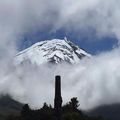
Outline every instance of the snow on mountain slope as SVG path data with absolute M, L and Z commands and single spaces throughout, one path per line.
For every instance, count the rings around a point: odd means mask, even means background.
M 77 63 L 84 57 L 90 57 L 91 55 L 86 52 L 78 47 L 79 46 L 74 45 L 73 43 L 69 41 L 65 38 L 64 40 L 56 39 L 43 41 L 39 42 L 24 50 L 18 53 L 15 60 L 17 65 L 18 64 L 25 62 L 26 61 L 32 62 L 30 63 L 35 64 L 37 64 L 38 65 L 50 62 L 52 63 L 56 63 L 65 62 L 70 63 L 72 64 Z

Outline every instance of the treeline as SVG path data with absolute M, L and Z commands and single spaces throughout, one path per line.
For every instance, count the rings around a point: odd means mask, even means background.
M 55 120 L 54 113 L 54 108 L 51 107 L 53 106 L 46 104 L 48 103 L 44 103 L 43 107 L 37 110 L 34 110 L 30 109 L 29 105 L 27 104 L 24 105 L 21 111 L 21 112 L 20 116 L 10 115 L 7 117 L 7 120 Z M 75 96 L 74 98 L 73 98 L 66 104 L 62 107 L 62 116 L 61 120 L 103 120 L 103 118 L 99 117 L 90 117 L 86 115 L 79 109 L 77 108 L 80 106 L 79 102 Z

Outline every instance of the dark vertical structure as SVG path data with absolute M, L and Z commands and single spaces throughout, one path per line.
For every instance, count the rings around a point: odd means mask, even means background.
M 60 76 L 56 76 L 55 79 L 55 94 L 54 105 L 55 115 L 55 119 L 57 120 L 61 120 L 61 111 L 62 103 L 61 90 L 61 77 Z

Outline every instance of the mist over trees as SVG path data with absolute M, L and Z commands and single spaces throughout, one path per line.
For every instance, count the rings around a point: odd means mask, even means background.
M 19 116 L 13 115 L 8 116 L 6 120 L 56 120 L 54 113 L 54 108 L 50 105 L 49 105 L 46 103 L 44 103 L 42 107 L 42 108 L 36 110 L 32 110 L 29 106 L 28 104 L 25 104 L 23 107 Z M 61 120 L 103 120 L 103 118 L 99 117 L 90 117 L 86 115 L 78 108 L 80 105 L 78 99 L 77 101 L 77 97 L 73 97 L 69 102 L 62 106 L 62 115 Z

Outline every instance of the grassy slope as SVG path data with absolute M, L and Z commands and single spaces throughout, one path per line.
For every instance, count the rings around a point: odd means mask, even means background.
M 87 113 L 88 115 L 97 116 L 102 116 L 107 120 L 120 120 L 120 104 L 113 104 L 111 105 L 107 105 L 101 106 L 92 110 Z
M 6 117 L 7 116 L 12 114 L 19 115 L 20 111 L 22 107 L 22 104 L 14 100 L 8 96 L 1 96 L 0 99 L 0 120 L 4 120 Z

